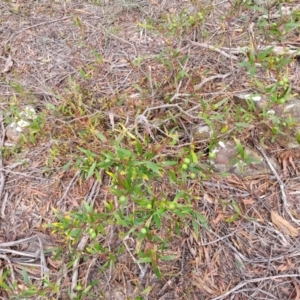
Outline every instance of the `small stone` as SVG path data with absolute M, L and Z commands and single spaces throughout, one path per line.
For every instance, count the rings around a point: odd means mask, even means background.
M 260 95 L 255 94 L 251 94 L 247 93 L 248 94 L 235 94 L 233 97 L 233 99 L 236 104 L 240 104 L 243 108 L 248 109 L 248 105 L 247 100 L 251 100 L 254 102 L 255 106 L 258 111 L 262 111 L 263 109 L 263 108 L 267 107 L 268 103 L 269 102 L 267 98 Z
M 215 158 L 210 160 L 211 165 L 216 172 L 223 173 L 233 173 L 239 176 L 243 177 L 261 175 L 271 174 L 271 170 L 261 155 L 255 151 L 245 146 L 244 149 L 245 157 L 250 161 L 247 163 L 241 159 L 237 150 L 235 142 L 231 141 L 224 142 L 220 141 L 217 147 L 211 151 L 216 154 Z M 270 158 L 272 165 L 278 170 L 280 169 L 278 165 L 275 161 Z
M 211 137 L 213 132 L 209 126 L 205 125 L 197 125 L 192 129 L 193 137 L 196 140 L 203 140 L 207 139 Z
M 30 126 L 30 122 L 27 120 L 33 120 L 37 118 L 37 114 L 32 106 L 26 106 L 22 112 L 20 112 L 19 116 L 20 118 L 15 120 L 6 127 L 6 135 L 7 139 L 11 142 L 17 142 L 21 136 L 25 132 L 27 127 Z
M 7 126 L 6 131 L 6 136 L 9 141 L 11 141 L 15 142 L 19 139 L 20 135 L 20 133 L 16 128 L 14 124 L 17 124 L 15 123 L 11 123 L 11 124 Z

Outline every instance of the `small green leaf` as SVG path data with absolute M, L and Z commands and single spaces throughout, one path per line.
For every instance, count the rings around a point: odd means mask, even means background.
M 238 127 L 246 128 L 249 128 L 250 125 L 248 124 L 250 123 L 246 123 L 238 122 L 234 124 Z
M 268 10 L 266 10 L 266 8 L 259 6 L 253 5 L 249 5 L 249 9 L 255 10 L 261 12 L 265 14 L 268 14 Z
M 123 159 L 125 158 L 129 158 L 133 156 L 133 153 L 130 151 L 126 149 L 118 147 L 117 149 L 117 153 L 119 157 Z
M 152 288 L 153 287 L 149 286 L 141 292 L 141 295 L 146 295 L 150 293 L 152 289 Z
M 25 269 L 22 269 L 22 276 L 24 281 L 27 286 L 30 286 L 31 283 L 27 272 Z
M 106 142 L 107 140 L 105 136 L 99 131 L 96 131 L 96 135 L 99 140 L 103 142 Z
M 51 103 L 46 103 L 46 107 L 49 111 L 50 110 L 54 111 L 55 110 L 55 106 Z
M 239 216 L 242 216 L 242 213 L 239 207 L 237 202 L 234 200 L 233 200 L 232 204 L 235 211 Z
M 258 59 L 261 60 L 265 58 L 267 56 L 272 52 L 274 47 L 272 47 L 274 46 L 270 47 L 264 50 L 258 54 Z
M 90 205 L 85 201 L 83 201 L 83 204 L 85 211 L 89 213 L 93 213 L 93 207 Z
M 89 292 L 89 290 L 93 287 L 90 285 L 88 286 L 84 289 L 82 293 L 83 295 Z
M 198 242 L 199 230 L 199 226 L 197 222 L 192 217 L 192 221 L 194 233 L 196 240 L 196 242 Z
M 244 158 L 245 152 L 244 148 L 239 139 L 238 139 L 234 137 L 234 140 L 236 144 L 236 148 L 238 152 L 239 155 L 243 158 Z
M 149 24 L 138 23 L 137 25 L 143 28 L 148 29 L 155 29 L 155 27 Z
M 62 170 L 67 171 L 70 169 L 71 165 L 71 161 L 70 161 L 62 167 Z
M 177 162 L 175 161 L 166 161 L 162 162 L 162 165 L 165 166 L 173 166 L 177 164 Z
M 298 145 L 299 143 L 300 145 L 300 132 L 297 132 L 296 137 Z
M 116 220 L 117 220 L 117 224 L 124 226 L 128 226 L 127 222 L 121 219 L 121 217 L 117 214 L 119 213 L 115 213 L 113 214 Z
M 142 263 L 151 263 L 152 261 L 153 260 L 149 257 L 143 257 L 145 258 L 141 258 L 137 260 L 137 262 Z
M 140 142 L 138 141 L 140 140 L 136 140 L 136 148 L 140 156 L 141 154 L 142 156 L 143 151 L 142 150 L 142 146 Z
M 148 161 L 146 163 L 147 167 L 157 174 L 161 176 L 162 175 L 159 169 L 159 168 L 156 163 L 155 163 Z
M 95 161 L 90 168 L 87 175 L 87 179 L 89 179 L 93 174 L 95 170 L 97 164 Z
M 35 290 L 26 290 L 21 292 L 21 296 L 27 297 L 30 296 L 36 295 L 38 292 Z
M 178 257 L 175 255 L 168 255 L 164 256 L 161 256 L 160 259 L 164 261 L 169 261 L 174 260 Z
M 227 102 L 228 102 L 228 98 L 224 98 L 226 99 L 223 99 L 220 101 L 214 104 L 214 109 L 217 109 L 218 108 Z
M 174 198 L 173 201 L 176 202 L 181 198 L 183 197 L 184 193 L 183 191 L 179 191 Z
M 226 125 L 222 127 L 220 131 L 222 134 L 227 132 L 229 129 L 228 125 L 226 123 Z
M 155 274 L 158 278 L 159 279 L 161 279 L 162 278 L 161 273 L 157 266 L 153 266 L 153 270 Z
M 191 152 L 192 162 L 196 164 L 198 163 L 198 159 L 197 156 L 193 150 L 191 150 Z
M 225 222 L 230 223 L 234 222 L 235 221 L 239 218 L 239 215 L 237 214 L 232 215 L 234 216 L 225 219 Z
M 161 220 L 158 214 L 159 213 L 155 213 L 154 215 L 153 213 L 153 220 L 157 228 L 160 229 L 161 227 Z

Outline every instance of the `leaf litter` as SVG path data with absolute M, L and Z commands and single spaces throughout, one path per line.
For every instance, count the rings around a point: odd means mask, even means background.
M 46 124 L 42 133 L 28 144 L 26 150 L 1 157 L 1 195 L 0 258 L 10 271 L 7 284 L 18 283 L 18 292 L 26 290 L 31 282 L 38 286 L 47 275 L 51 283 L 60 282 L 60 299 L 68 299 L 67 290 L 72 288 L 72 297 L 76 298 L 76 285 L 88 287 L 90 282 L 97 281 L 90 291 L 103 299 L 133 299 L 141 295 L 146 299 L 299 299 L 299 253 L 298 229 L 280 215 L 283 207 L 280 191 L 280 183 L 284 187 L 294 218 L 299 210 L 299 178 L 295 175 L 298 166 L 290 153 L 281 156 L 286 181 L 279 183 L 274 176 L 257 176 L 243 180 L 232 174 L 225 178 L 214 174 L 205 180 L 191 182 L 191 190 L 198 201 L 192 204 L 194 209 L 203 212 L 209 225 L 200 229 L 198 236 L 187 223 L 178 233 L 178 238 L 168 242 L 165 260 L 159 261 L 159 267 L 164 276 L 158 278 L 149 265 L 138 263 L 135 250 L 142 246 L 130 236 L 119 240 L 120 233 L 114 224 L 106 228 L 107 235 L 102 242 L 115 252 L 124 246 L 126 250 L 100 275 L 99 270 L 108 260 L 110 253 L 104 253 L 86 261 L 79 259 L 74 260 L 70 273 L 66 272 L 69 261 L 67 255 L 57 259 L 49 246 L 60 246 L 61 251 L 67 251 L 65 240 L 44 227 L 45 223 L 57 222 L 54 209 L 67 213 L 83 205 L 84 201 L 102 211 L 108 196 L 109 178 L 105 176 L 101 184 L 92 176 L 83 181 L 75 170 L 62 167 L 67 165 L 66 155 L 81 146 L 76 134 L 89 123 L 89 118 L 95 114 L 108 130 L 117 130 L 121 127 L 120 135 L 144 136 L 143 130 L 153 131 L 152 136 L 159 141 L 164 127 L 179 118 L 188 133 L 188 126 L 199 120 L 197 106 L 186 96 L 195 92 L 205 100 L 220 100 L 231 95 L 226 86 L 236 91 L 249 87 L 249 77 L 234 66 L 241 53 L 228 54 L 227 46 L 238 48 L 247 42 L 241 34 L 240 19 L 236 16 L 220 27 L 216 21 L 224 7 L 230 7 L 230 2 L 215 2 L 215 8 L 205 29 L 215 33 L 215 45 L 225 39 L 223 49 L 217 51 L 213 45 L 192 40 L 198 31 L 188 32 L 186 38 L 173 41 L 175 49 L 189 54 L 189 60 L 162 64 L 157 62 L 156 55 L 163 56 L 166 45 L 170 44 L 169 37 L 162 37 L 146 29 L 137 28 L 137 21 L 141 23 L 149 16 L 160 23 L 165 12 L 178 13 L 185 7 L 183 1 L 138 1 L 131 3 L 116 1 L 103 1 L 103 6 L 95 6 L 84 1 L 48 4 L 44 1 L 26 1 L 16 9 L 7 2 L 0 3 L 2 54 L 9 44 L 11 51 L 0 70 L 5 78 L 0 85 L 1 93 L 2 125 L 10 115 L 4 114 L 12 104 L 26 105 L 34 103 L 40 112 L 46 107 L 62 106 L 66 110 L 75 112 L 72 118 L 62 118 L 58 115 L 45 114 Z M 190 72 L 187 78 L 178 77 L 176 89 L 171 85 L 169 72 L 180 65 Z M 101 106 L 86 102 L 80 96 L 84 94 L 92 98 L 104 99 Z M 88 245 L 88 238 L 84 235 L 75 246 L 81 253 Z M 178 146 L 160 148 L 161 155 L 172 156 Z M 165 183 L 156 187 L 165 194 L 175 192 Z M 144 87 L 151 90 L 145 104 L 140 97 Z M 168 236 L 167 228 L 176 229 L 171 219 L 160 236 Z M 254 10 L 245 12 L 245 18 L 253 19 L 258 15 Z M 156 174 L 162 172 L 151 161 L 148 165 Z M 101 135 L 101 143 L 106 144 L 109 135 L 104 131 Z M 155 244 L 148 242 L 143 250 L 155 250 Z M 209 69 L 208 77 L 202 81 L 202 70 Z M 77 110 L 78 102 L 85 111 L 83 117 Z M 206 145 L 199 143 L 197 151 L 206 151 Z M 60 154 L 49 158 L 61 144 Z M 3 289 L 0 293 L 3 297 L 13 296 Z M 205 3 L 194 10 L 207 9 L 209 4 Z M 68 98 L 75 98 L 77 103 L 66 103 Z M 47 291 L 45 299 L 52 298 L 52 291 Z M 173 100 L 165 106 L 165 95 Z M 80 85 L 71 82 L 72 75 Z M 245 129 L 245 136 L 254 135 Z M 230 43 L 224 36 L 224 32 L 229 35 Z M 0 132 L 4 141 L 5 130 Z M 273 145 L 273 153 L 279 150 Z M 137 82 L 142 87 L 136 90 Z M 100 145 L 91 144 L 95 149 Z M 33 245 L 34 238 L 39 241 Z M 71 128 L 72 123 L 78 127 Z

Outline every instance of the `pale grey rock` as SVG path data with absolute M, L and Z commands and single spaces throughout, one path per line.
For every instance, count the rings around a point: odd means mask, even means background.
M 254 94 L 248 93 L 242 93 L 238 94 L 234 94 L 233 99 L 236 104 L 240 104 L 244 109 L 249 109 L 249 107 L 248 102 L 252 100 L 255 106 L 255 109 L 260 112 L 261 111 L 265 108 L 267 107 L 269 101 L 268 101 L 267 97 L 258 94 L 252 93 Z
M 25 132 L 27 127 L 31 125 L 30 121 L 32 121 L 37 118 L 37 115 L 35 109 L 31 106 L 26 106 L 23 111 L 20 112 L 18 120 L 17 118 L 6 127 L 6 136 L 9 141 L 9 142 L 5 144 L 10 146 L 15 144 L 14 143 L 18 141 L 21 135 Z
M 280 118 L 284 122 L 286 119 L 286 127 L 282 126 L 280 128 L 281 133 L 278 133 L 275 138 L 276 142 L 281 146 L 288 149 L 296 148 L 300 147 L 299 143 L 297 141 L 297 136 L 300 135 L 300 99 L 294 99 L 290 100 L 284 105 L 274 105 L 268 109 L 269 101 L 266 97 L 255 94 L 243 93 L 245 94 L 238 94 L 234 95 L 233 99 L 236 104 L 240 104 L 244 109 L 248 110 L 249 106 L 247 100 L 251 99 L 254 103 L 256 112 L 260 113 L 263 109 L 267 109 L 267 118 L 269 118 L 271 122 L 275 118 Z M 274 135 L 271 131 L 271 128 L 263 128 L 265 129 L 263 133 L 264 137 L 270 139 L 274 137 Z M 290 123 L 294 123 L 292 126 L 287 125 Z M 294 120 L 291 122 L 289 120 Z
M 236 147 L 236 143 L 234 141 L 230 141 L 224 142 L 220 141 L 216 147 L 214 148 L 212 152 L 215 153 L 215 158 L 209 160 L 212 166 L 212 167 L 216 172 L 221 173 L 233 173 L 241 177 L 253 176 L 262 175 L 273 174 L 266 162 L 260 154 L 253 150 L 248 147 L 244 147 L 245 153 L 245 159 L 243 160 L 240 156 Z M 275 161 L 270 157 L 270 161 L 275 168 L 279 172 L 280 168 L 276 161 Z
M 208 139 L 212 136 L 213 132 L 211 128 L 207 125 L 199 125 L 192 128 L 192 134 L 194 139 L 199 141 Z

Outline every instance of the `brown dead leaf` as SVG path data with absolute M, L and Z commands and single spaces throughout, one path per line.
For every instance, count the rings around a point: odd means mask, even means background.
M 252 198 L 244 198 L 246 199 L 242 199 L 242 201 L 245 206 L 249 206 L 254 204 L 255 202 L 256 201 Z
M 288 270 L 289 268 L 286 264 L 283 264 L 279 265 L 277 268 L 276 266 L 276 270 L 283 272 L 284 271 Z
M 213 225 L 217 225 L 223 218 L 223 214 L 221 214 L 219 213 L 216 218 L 211 221 L 211 222 Z
M 289 258 L 286 258 L 286 263 L 284 264 L 279 265 L 276 269 L 279 271 L 284 272 L 282 271 L 291 270 L 289 269 L 294 268 L 294 264 L 292 262 Z
M 53 268 L 58 269 L 62 266 L 63 262 L 64 261 L 58 260 L 53 259 L 49 257 L 48 258 L 47 262 L 48 260 L 48 262 Z
M 1 73 L 6 73 L 10 71 L 13 65 L 13 61 L 11 55 L 9 55 L 6 60 L 4 67 Z
M 271 213 L 271 217 L 273 224 L 277 226 L 280 230 L 289 235 L 295 237 L 297 237 L 299 234 L 298 230 L 294 227 L 287 221 L 275 212 L 273 210 Z

